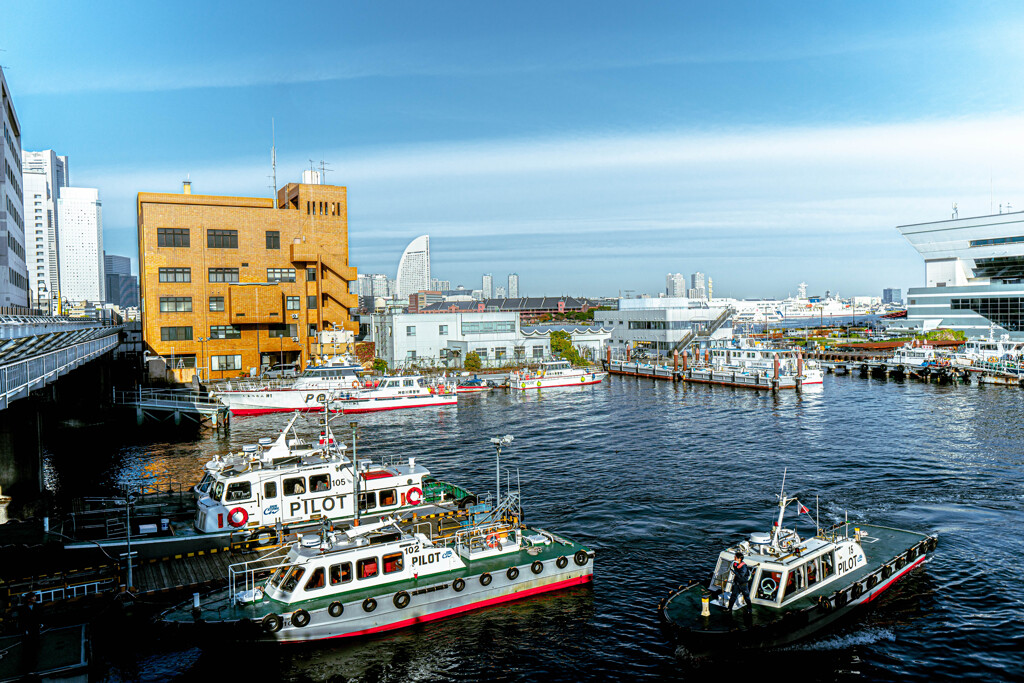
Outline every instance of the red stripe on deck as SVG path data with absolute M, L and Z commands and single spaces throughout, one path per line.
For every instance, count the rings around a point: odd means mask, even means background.
M 376 479 L 387 478 L 393 476 L 392 474 L 386 471 L 374 471 L 362 473 L 362 478 L 365 480 L 372 480 Z

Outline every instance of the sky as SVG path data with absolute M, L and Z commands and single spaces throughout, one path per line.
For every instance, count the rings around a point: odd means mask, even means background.
M 328 182 L 348 187 L 350 262 L 361 272 L 395 274 L 403 246 L 420 234 L 430 234 L 433 277 L 479 289 L 482 274 L 519 272 L 521 295 L 603 295 L 664 291 L 666 273 L 702 271 L 714 278 L 714 296 L 785 297 L 803 280 L 811 294 L 880 295 L 883 287 L 923 286 L 924 263 L 895 226 L 948 219 L 955 201 L 961 217 L 1024 209 L 1024 88 L 1024 4 L 1007 2 L 524 2 L 128 3 L 6 2 L 0 29 L 0 58 L 22 126 L 22 148 L 69 154 L 72 184 L 101 189 L 106 250 L 137 258 L 135 200 L 137 192 L 178 192 L 188 176 L 194 193 L 269 196 L 273 120 L 278 185 L 299 181 L 302 170 L 326 161 Z

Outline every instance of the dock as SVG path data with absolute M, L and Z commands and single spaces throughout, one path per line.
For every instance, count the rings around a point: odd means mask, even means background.
M 778 367 L 772 372 L 741 372 L 716 368 L 706 362 L 700 362 L 695 358 L 691 359 L 688 351 L 681 354 L 677 351 L 673 352 L 673 360 L 671 365 L 650 363 L 638 360 L 610 359 L 610 351 L 604 367 L 611 374 L 658 379 L 676 382 L 687 382 L 754 389 L 758 390 L 775 391 L 801 388 L 802 382 L 799 376 L 780 374 Z
M 138 424 L 143 424 L 146 419 L 161 421 L 173 420 L 175 425 L 180 425 L 184 419 L 200 424 L 209 424 L 214 427 L 227 426 L 231 413 L 223 403 L 207 394 L 189 390 L 181 390 L 146 388 L 139 387 L 135 390 L 114 390 L 113 401 L 115 405 L 134 407 Z

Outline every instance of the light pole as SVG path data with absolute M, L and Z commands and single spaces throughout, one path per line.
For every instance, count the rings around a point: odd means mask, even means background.
M 501 437 L 494 437 L 489 440 L 496 446 L 496 496 L 495 505 L 497 506 L 500 502 L 500 458 L 502 446 L 509 446 L 515 438 L 511 435 L 505 435 Z

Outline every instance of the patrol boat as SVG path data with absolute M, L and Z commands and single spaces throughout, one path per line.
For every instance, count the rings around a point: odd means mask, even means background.
M 509 388 L 517 390 L 525 390 L 597 384 L 603 381 L 607 374 L 606 372 L 574 367 L 568 361 L 562 360 L 541 362 L 539 369 L 535 371 L 526 370 L 514 371 L 509 374 Z
M 468 522 L 447 527 L 443 518 L 410 524 L 395 516 L 339 532 L 323 524 L 318 533 L 303 535 L 299 541 L 259 561 L 235 564 L 229 568 L 228 587 L 172 608 L 161 615 L 162 622 L 200 629 L 208 637 L 218 631 L 230 638 L 276 642 L 308 641 L 365 635 L 397 629 L 592 581 L 594 551 L 549 531 L 523 525 L 519 491 L 510 489 L 496 506 L 479 505 Z
M 795 530 L 782 527 L 786 507 L 795 501 L 801 514 L 809 514 L 809 509 L 785 494 L 783 483 L 777 520 L 769 533 L 757 533 L 720 553 L 710 584 L 705 586 L 695 581 L 671 591 L 658 605 L 659 617 L 693 656 L 744 648 L 769 648 L 787 645 L 811 636 L 858 607 L 870 603 L 907 574 L 926 563 L 937 546 L 937 536 L 868 524 L 852 527 L 848 520 L 827 528 L 818 528 L 814 537 L 801 539 Z M 742 553 L 751 570 L 749 610 L 742 595 L 737 596 L 732 612 L 727 609 L 734 586 L 733 560 L 736 553 Z
M 308 367 L 295 381 L 290 383 L 273 380 L 236 380 L 219 383 L 210 389 L 210 395 L 219 398 L 234 415 L 244 416 L 278 412 L 315 411 L 323 410 L 325 399 L 342 390 L 353 392 L 366 386 L 359 376 L 363 369 L 359 363 L 343 356 L 338 356 L 329 360 L 325 365 Z

